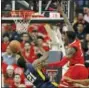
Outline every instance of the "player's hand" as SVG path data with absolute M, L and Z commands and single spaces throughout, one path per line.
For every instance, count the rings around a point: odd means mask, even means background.
M 59 12 L 61 13 L 65 12 L 63 10 L 63 7 L 61 6 L 59 6 L 58 9 Z
M 73 82 L 73 80 L 72 79 L 68 77 L 64 77 L 64 79 L 68 82 Z
M 76 87 L 81 88 L 82 87 L 86 87 L 84 85 L 76 83 L 74 83 L 73 86 Z
M 16 54 L 16 60 L 18 60 L 21 56 L 18 54 Z

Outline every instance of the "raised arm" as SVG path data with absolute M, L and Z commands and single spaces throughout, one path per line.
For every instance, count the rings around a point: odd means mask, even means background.
M 62 7 L 64 7 L 62 5 L 58 7 L 58 9 L 61 13 L 64 19 L 64 21 L 68 26 L 68 31 L 74 31 L 74 30 L 69 20 L 68 19 L 68 18 L 64 12 Z
M 66 56 L 63 57 L 61 61 L 59 61 L 48 64 L 48 66 L 55 67 L 61 67 L 65 65 L 69 60 L 70 59 L 71 59 L 76 52 L 76 49 L 72 47 L 68 48 L 66 50 Z

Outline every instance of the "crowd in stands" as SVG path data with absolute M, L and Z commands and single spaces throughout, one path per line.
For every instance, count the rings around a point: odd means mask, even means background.
M 2 61 L 1 63 L 2 67 L 1 68 L 2 72 L 4 79 L 3 77 L 4 85 L 5 87 L 14 88 L 24 87 L 24 88 L 28 87 L 26 88 L 32 88 L 33 84 L 32 84 L 29 82 L 28 81 L 25 77 L 23 73 L 23 69 L 17 66 L 16 61 L 16 59 L 17 57 L 13 55 L 11 49 L 10 51 L 9 43 L 13 40 L 18 40 L 21 44 L 21 50 L 22 48 L 21 53 L 24 58 L 25 58 L 26 62 L 31 63 L 32 63 L 41 56 L 43 55 L 43 53 L 50 50 L 49 43 L 49 41 L 51 41 L 50 37 L 48 35 L 46 30 L 44 26 L 44 24 L 33 24 L 30 26 L 28 28 L 27 32 L 19 33 L 16 31 L 16 25 L 12 23 L 2 23 L 2 37 L 1 48 L 2 58 L 1 56 Z M 77 17 L 75 18 L 73 23 L 73 27 L 77 36 L 81 41 L 84 52 L 85 58 L 85 64 L 88 69 L 89 69 L 89 8 L 85 7 L 83 10 L 83 13 L 78 13 Z
M 9 43 L 13 40 L 18 40 L 21 44 L 21 50 L 22 48 L 21 53 L 24 58 L 25 58 L 26 62 L 31 63 L 33 63 L 33 61 L 39 58 L 44 52 L 49 51 L 50 47 L 49 49 L 48 41 L 50 41 L 50 39 L 45 29 L 43 24 L 39 25 L 35 24 L 37 25 L 33 25 L 28 28 L 28 32 L 18 33 L 16 30 L 15 25 L 13 28 L 12 26 L 14 25 L 10 24 L 2 24 L 2 44 L 1 42 L 2 49 L 1 47 L 2 53 L 2 72 L 4 76 L 4 85 L 7 86 L 11 86 L 11 88 L 14 87 L 12 88 L 16 88 L 13 86 L 18 86 L 21 82 L 21 84 L 25 84 L 29 88 L 30 85 L 31 87 L 31 83 L 28 82 L 23 73 L 23 69 L 22 69 L 16 65 L 16 59 L 17 57 L 13 55 L 11 49 L 10 51 Z

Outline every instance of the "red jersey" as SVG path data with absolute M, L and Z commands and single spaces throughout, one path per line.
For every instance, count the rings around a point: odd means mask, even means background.
M 1 69 L 3 74 L 6 74 L 6 69 L 8 65 L 6 63 L 2 62 L 1 63 Z
M 60 88 L 68 87 L 69 88 L 69 87 L 72 88 L 77 88 L 75 87 L 74 87 L 72 82 L 67 82 L 67 79 L 66 81 L 64 77 L 68 77 L 75 80 L 81 79 L 79 80 L 83 79 L 87 79 L 88 77 L 88 72 L 86 67 L 82 64 L 77 64 L 75 65 L 70 67 L 64 75 L 61 80 L 60 84 Z
M 57 66 L 61 67 L 65 65 L 69 60 L 70 64 L 71 67 L 71 65 L 80 64 L 84 64 L 84 60 L 83 51 L 81 45 L 81 43 L 77 38 L 73 43 L 69 44 L 68 48 L 69 47 L 75 47 L 77 50 L 75 54 L 74 56 L 73 54 L 73 57 L 69 59 L 67 57 L 63 57 L 61 61 L 59 61 L 49 64 L 49 66 L 56 66 L 57 68 Z
M 1 47 L 2 45 L 1 50 L 2 52 L 6 52 L 7 46 L 10 44 L 8 43 L 3 42 L 2 44 L 1 42 Z
M 70 60 L 70 65 L 78 64 L 81 63 L 79 64 L 84 64 L 84 57 L 82 48 L 80 40 L 76 39 L 73 43 L 69 44 L 69 47 L 74 47 L 78 50 L 76 52 Z
M 34 50 L 34 46 L 31 46 L 30 50 L 29 55 L 26 55 L 26 54 L 25 50 L 23 50 L 22 54 L 27 61 L 28 62 L 33 63 L 35 59 L 36 61 L 37 57 Z

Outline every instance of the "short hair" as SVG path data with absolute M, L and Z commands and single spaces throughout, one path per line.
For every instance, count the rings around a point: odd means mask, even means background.
M 26 41 L 25 44 L 28 43 L 30 45 L 32 44 L 30 42 Z
M 84 27 L 84 24 L 82 23 L 78 23 L 77 27 L 79 25 L 83 25 Z
M 26 63 L 25 59 L 21 56 L 17 61 L 17 65 L 20 67 L 25 69 L 26 65 Z
M 67 31 L 66 33 L 68 38 L 72 40 L 75 40 L 76 38 L 76 33 L 72 31 Z
M 34 29 L 33 28 L 32 32 L 38 32 L 38 30 Z
M 21 33 L 21 37 L 22 36 L 25 34 L 29 35 L 28 36 L 30 35 L 26 32 L 22 32 L 24 33 Z
M 21 76 L 21 75 L 17 73 L 13 76 L 15 77 L 17 75 Z

